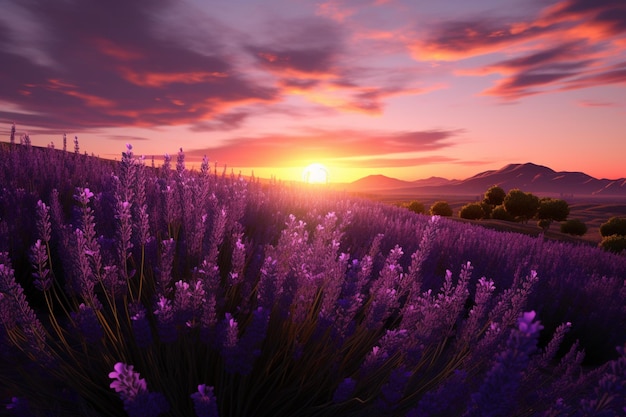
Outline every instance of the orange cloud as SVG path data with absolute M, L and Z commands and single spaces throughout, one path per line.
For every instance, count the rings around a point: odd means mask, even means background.
M 97 50 L 98 50 L 103 54 L 110 57 L 120 61 L 133 61 L 141 59 L 144 57 L 144 54 L 135 49 L 128 46 L 121 46 L 107 39 L 103 38 L 93 38 L 92 42 Z
M 459 60 L 489 54 L 504 53 L 514 57 L 479 67 L 454 71 L 454 75 L 465 75 L 480 76 L 497 73 L 505 76 L 481 94 L 495 96 L 505 99 L 514 99 L 550 91 L 560 91 L 606 84 L 624 84 L 623 68 L 611 68 L 616 57 L 623 56 L 623 47 L 626 36 L 626 3 L 609 0 L 564 0 L 541 11 L 535 19 L 510 23 L 485 17 L 473 20 L 445 22 L 434 27 L 424 36 L 408 45 L 416 59 L 443 60 Z
M 323 3 L 317 5 L 316 14 L 322 16 L 327 17 L 338 22 L 344 22 L 346 18 L 350 17 L 355 13 L 355 9 L 342 8 L 339 2 L 335 0 L 330 0 Z
M 162 87 L 169 84 L 194 84 L 214 81 L 215 79 L 228 77 L 228 73 L 220 72 L 198 71 L 171 73 L 141 72 L 126 68 L 119 68 L 123 78 L 136 85 L 147 87 Z
M 186 151 L 190 158 L 200 158 L 204 155 L 232 166 L 245 167 L 273 167 L 298 166 L 313 159 L 323 161 L 327 160 L 346 161 L 352 158 L 362 159 L 372 165 L 376 164 L 375 160 L 396 160 L 388 156 L 393 154 L 429 152 L 447 148 L 454 145 L 452 139 L 463 131 L 457 130 L 439 130 L 396 132 L 367 132 L 355 130 L 341 130 L 333 131 L 317 129 L 310 129 L 304 133 L 293 135 L 280 134 L 257 137 L 245 137 L 233 139 L 221 145 L 211 148 Z M 401 166 L 406 163 L 399 158 L 396 162 Z

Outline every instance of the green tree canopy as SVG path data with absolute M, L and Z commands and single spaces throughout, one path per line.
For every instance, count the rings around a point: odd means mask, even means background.
M 531 193 L 524 192 L 518 189 L 511 189 L 504 199 L 503 204 L 506 211 L 517 220 L 522 221 L 526 221 L 529 219 L 534 217 L 537 212 L 539 205 L 539 198 Z
M 480 203 L 470 203 L 465 205 L 460 209 L 459 213 L 459 217 L 466 219 L 470 219 L 475 220 L 483 218 L 486 215 Z
M 588 228 L 585 223 L 580 220 L 576 219 L 570 219 L 561 224 L 560 231 L 564 233 L 577 236 L 581 236 L 587 233 Z
M 419 214 L 425 214 L 426 210 L 424 204 L 418 201 L 411 201 L 407 206 L 408 210 L 412 211 Z
M 569 204 L 564 200 L 545 197 L 539 200 L 539 205 L 536 216 L 539 220 L 538 224 L 544 229 L 548 229 L 552 221 L 565 221 L 570 212 Z
M 603 238 L 599 245 L 602 248 L 608 251 L 615 253 L 620 253 L 626 250 L 626 236 L 622 235 L 610 235 L 612 236 L 607 236 Z
M 446 217 L 452 216 L 453 212 L 451 207 L 450 206 L 447 201 L 437 201 L 431 206 L 429 211 L 431 215 L 448 216 Z
M 603 223 L 600 227 L 600 234 L 604 237 L 615 235 L 626 235 L 626 218 L 615 217 L 611 217 L 607 222 Z
M 480 204 L 484 213 L 484 218 L 490 218 L 493 210 L 495 207 L 495 206 L 491 204 L 485 199 L 483 199 L 483 200 Z
M 499 205 L 495 207 L 494 207 L 491 213 L 491 217 L 492 219 L 509 221 L 513 221 L 514 219 L 512 215 L 506 211 L 506 210 L 503 205 Z
M 540 203 L 537 212 L 537 219 L 545 219 L 553 221 L 565 221 L 570 212 L 569 204 L 565 200 L 559 199 L 547 198 L 543 198 L 538 202 Z
M 484 201 L 493 206 L 497 206 L 503 204 L 504 198 L 506 197 L 506 193 L 500 186 L 494 185 L 488 189 L 485 193 Z

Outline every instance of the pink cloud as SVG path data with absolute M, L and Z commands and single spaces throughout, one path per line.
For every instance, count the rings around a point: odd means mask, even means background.
M 590 99 L 585 99 L 587 100 L 582 100 L 578 101 L 578 105 L 582 107 L 621 107 L 618 103 L 606 101 L 602 101 Z
M 399 132 L 369 132 L 354 130 L 342 130 L 332 131 L 317 129 L 310 129 L 304 133 L 291 135 L 280 134 L 255 137 L 242 137 L 231 140 L 221 145 L 205 149 L 185 150 L 186 155 L 193 159 L 200 159 L 204 155 L 208 155 L 211 159 L 226 163 L 231 166 L 250 167 L 273 167 L 298 165 L 313 158 L 322 160 L 361 159 L 372 164 L 380 164 L 374 160 L 393 161 L 388 155 L 411 152 L 429 152 L 444 149 L 454 145 L 453 139 L 462 132 L 458 130 L 438 130 Z M 396 160 L 397 166 L 404 166 L 402 160 Z
M 626 3 L 612 0 L 563 0 L 552 6 L 545 8 L 530 19 L 511 20 L 493 19 L 487 16 L 471 20 L 445 22 L 434 26 L 425 36 L 409 44 L 414 56 L 423 60 L 460 60 L 488 54 L 506 53 L 514 57 L 476 68 L 457 70 L 456 75 L 484 75 L 498 73 L 505 76 L 482 93 L 509 100 L 513 100 L 530 95 L 602 85 L 624 83 L 623 65 L 611 63 L 615 58 L 623 55 L 623 43 L 626 36 Z

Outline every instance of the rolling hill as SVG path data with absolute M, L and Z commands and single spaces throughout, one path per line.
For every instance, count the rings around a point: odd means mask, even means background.
M 507 191 L 514 188 L 518 188 L 524 191 L 547 195 L 626 196 L 626 177 L 614 180 L 606 179 L 598 179 L 581 172 L 555 171 L 547 167 L 531 163 L 523 164 L 509 164 L 500 169 L 482 172 L 463 180 L 449 180 L 437 177 L 414 181 L 405 181 L 380 175 L 368 176 L 346 185 L 348 191 L 367 192 L 384 192 L 442 194 L 456 194 L 460 195 L 481 194 L 493 185 L 497 185 Z

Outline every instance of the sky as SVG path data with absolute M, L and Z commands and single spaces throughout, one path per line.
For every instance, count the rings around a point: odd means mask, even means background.
M 435 176 L 458 180 L 512 163 L 534 162 L 559 171 L 581 171 L 598 178 L 618 179 L 626 176 L 626 0 L 317 0 L 57 0 L 0 0 L 0 140 L 8 142 L 11 125 L 15 122 L 18 136 L 28 132 L 33 145 L 62 147 L 62 134 L 68 134 L 68 149 L 73 149 L 72 138 L 78 136 L 80 150 L 118 160 L 129 142 L 142 155 L 160 165 L 166 152 L 174 157 L 182 147 L 188 168 L 197 168 L 204 155 L 219 166 L 259 177 L 301 181 L 303 169 L 313 163 L 325 165 L 330 182 L 346 182 L 377 173 L 410 181 Z

